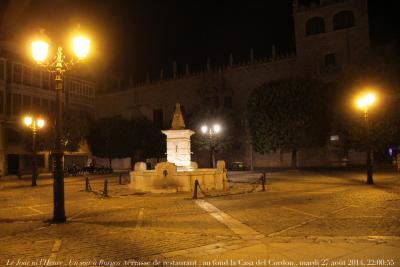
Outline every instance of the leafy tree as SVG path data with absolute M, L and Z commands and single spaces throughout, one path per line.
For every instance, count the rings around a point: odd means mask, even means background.
M 192 147 L 194 152 L 199 151 L 210 151 L 210 166 L 215 165 L 215 161 L 212 154 L 225 151 L 232 146 L 239 146 L 238 135 L 242 134 L 241 128 L 239 124 L 239 116 L 232 108 L 233 85 L 220 73 L 211 73 L 211 74 L 200 78 L 200 86 L 197 91 L 198 97 L 201 101 L 201 104 L 193 109 L 193 112 L 184 115 L 186 127 L 195 131 L 196 133 L 192 138 Z M 201 125 L 207 125 L 211 127 L 215 124 L 221 125 L 221 131 L 212 138 L 208 135 L 201 132 Z
M 27 151 L 32 152 L 32 131 L 30 128 L 21 125 L 18 128 L 10 129 L 11 133 L 12 134 L 8 136 L 12 136 L 12 139 L 8 142 L 15 142 L 13 139 L 16 138 L 18 143 L 22 140 L 24 147 Z M 53 139 L 51 135 L 52 133 L 51 129 L 47 126 L 46 127 L 37 131 L 36 138 L 36 150 L 39 151 L 47 150 L 51 150 L 54 144 L 51 142 Z
M 154 157 L 160 157 L 164 156 L 165 148 L 165 139 L 162 135 L 161 131 L 154 126 L 150 121 L 144 118 L 133 118 L 129 120 L 119 116 L 113 116 L 99 119 L 92 124 L 87 140 L 93 155 L 109 159 L 111 166 L 111 159 L 118 158 L 131 157 L 132 163 L 136 161 L 142 161 L 147 158 Z
M 132 163 L 136 161 L 142 161 L 147 158 L 151 158 L 154 157 L 159 158 L 165 156 L 165 150 L 166 146 L 165 141 L 165 136 L 162 135 L 161 130 L 154 126 L 152 122 L 145 118 L 132 118 L 130 121 L 130 141 L 129 146 Z
M 63 132 L 62 141 L 64 145 L 64 149 L 68 151 L 77 151 L 82 141 L 85 140 L 89 132 L 91 123 L 93 119 L 88 113 L 74 110 L 68 110 L 64 115 L 63 128 Z
M 400 106 L 400 78 L 398 74 L 400 70 L 400 63 L 399 42 L 380 47 L 371 48 L 370 52 L 361 61 L 349 66 L 344 76 L 339 85 L 342 105 L 339 105 L 339 117 L 348 149 L 353 148 L 362 151 L 367 151 L 368 147 L 375 151 L 387 151 L 387 147 L 398 147 L 400 138 L 400 111 L 398 107 Z M 377 94 L 377 102 L 368 110 L 369 136 L 367 136 L 366 125 L 363 116 L 363 111 L 359 110 L 355 107 L 355 98 L 360 92 L 372 90 Z
M 84 141 L 89 131 L 90 126 L 92 122 L 91 116 L 87 113 L 82 111 L 72 110 L 67 110 L 64 114 L 62 138 L 61 142 L 64 150 L 69 151 L 77 151 L 82 141 Z M 37 131 L 36 142 L 36 147 L 38 151 L 43 150 L 52 150 L 54 146 L 54 139 L 55 133 L 54 122 L 53 118 L 49 117 L 45 117 L 46 122 L 45 127 Z M 32 148 L 32 131 L 28 128 L 24 126 L 17 130 L 19 131 L 25 147 L 29 152 Z
M 317 81 L 313 80 L 291 79 L 293 80 L 280 80 L 265 84 L 253 91 L 248 101 L 247 111 L 248 121 L 254 149 L 260 153 L 266 153 L 278 150 L 292 152 L 292 167 L 296 167 L 297 157 L 297 151 L 302 148 L 317 146 L 323 145 L 326 142 L 329 131 L 330 118 L 328 106 L 328 99 L 329 91 L 326 86 Z
M 385 151 L 390 147 L 399 147 L 400 129 L 400 115 L 395 109 L 400 105 L 400 101 L 394 101 L 386 102 L 384 106 L 382 105 L 371 107 L 368 113 L 368 121 L 365 121 L 363 111 L 359 110 L 351 110 L 355 114 L 342 116 L 346 116 L 342 122 L 347 148 L 353 148 L 362 151 L 366 151 L 369 147 L 374 151 Z
M 111 166 L 111 160 L 114 158 L 121 158 L 130 156 L 129 144 L 130 140 L 129 136 L 130 126 L 129 120 L 126 119 L 120 116 L 114 116 L 112 117 L 108 117 L 102 118 L 98 120 L 93 123 L 89 132 L 87 139 L 89 146 L 93 155 L 109 159 L 110 168 Z
M 210 162 L 214 161 L 213 157 L 213 153 L 221 152 L 227 149 L 234 144 L 235 129 L 239 128 L 237 126 L 238 122 L 235 115 L 231 109 L 218 108 L 210 103 L 203 103 L 202 108 L 196 108 L 194 113 L 188 115 L 187 128 L 194 129 L 198 134 L 193 135 L 193 146 L 194 150 L 204 151 L 205 150 L 210 152 Z M 203 134 L 201 131 L 201 125 L 207 125 L 211 127 L 215 124 L 219 124 L 221 128 L 220 132 L 211 138 L 208 134 Z

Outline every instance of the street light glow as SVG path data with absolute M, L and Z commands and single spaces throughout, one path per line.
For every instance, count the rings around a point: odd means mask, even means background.
M 79 59 L 83 59 L 84 58 L 88 55 L 90 46 L 90 40 L 82 36 L 78 36 L 73 39 L 73 50 L 75 54 Z
M 32 186 L 36 186 L 37 184 L 36 180 L 38 176 L 36 162 L 36 146 L 35 141 L 36 143 L 36 138 L 37 130 L 43 128 L 45 124 L 45 120 L 42 118 L 36 118 L 33 116 L 29 116 L 29 115 L 24 117 L 24 124 L 32 130 Z
M 33 121 L 32 117 L 28 116 L 26 116 L 25 118 L 24 116 L 24 121 L 25 125 L 29 127 L 30 126 L 32 125 L 32 121 Z
M 367 184 L 373 184 L 373 166 L 371 153 L 372 155 L 373 151 L 373 150 L 371 146 L 370 133 L 370 125 L 368 113 L 369 113 L 369 107 L 373 105 L 375 103 L 376 99 L 376 98 L 375 94 L 371 92 L 367 92 L 359 97 L 356 101 L 357 106 L 361 109 L 363 110 L 365 123 L 366 136 L 367 144 L 368 144 L 366 153 L 367 153 L 366 165 L 367 179 Z
M 374 94 L 372 93 L 368 93 L 365 97 L 365 101 L 367 105 L 370 105 L 374 103 L 376 98 Z
M 219 133 L 221 129 L 220 125 L 219 124 L 215 124 L 213 127 L 215 133 Z
M 47 57 L 48 51 L 48 45 L 46 42 L 42 41 L 36 41 L 32 42 L 32 53 L 33 57 L 36 62 L 41 63 L 45 61 Z
M 201 126 L 201 129 L 202 133 L 206 135 L 209 141 L 210 159 L 210 167 L 214 168 L 215 166 L 215 159 L 216 141 L 217 141 L 216 137 L 221 130 L 221 126 L 220 125 L 216 123 L 215 125 L 209 126 L 205 124 Z
M 368 108 L 370 106 L 376 101 L 376 97 L 375 94 L 371 93 L 368 93 L 363 96 L 357 99 L 357 106 L 362 109 Z
M 357 105 L 359 108 L 363 108 L 365 105 L 365 99 L 364 98 L 361 98 L 357 99 Z
M 41 118 L 40 118 L 38 119 L 37 119 L 36 123 L 38 127 L 39 128 L 43 128 L 45 125 L 45 120 Z

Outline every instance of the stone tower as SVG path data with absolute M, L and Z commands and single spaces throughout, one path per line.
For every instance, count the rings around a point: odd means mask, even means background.
M 367 0 L 322 0 L 309 6 L 304 6 L 299 4 L 299 0 L 293 0 L 293 14 L 295 30 L 296 50 L 298 59 L 308 72 L 320 74 L 342 70 L 351 62 L 356 62 L 369 50 L 369 32 L 368 17 Z

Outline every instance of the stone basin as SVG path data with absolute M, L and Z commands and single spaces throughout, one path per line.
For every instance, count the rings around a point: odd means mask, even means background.
M 193 192 L 195 180 L 198 180 L 201 189 L 205 191 L 216 190 L 227 190 L 227 175 L 224 161 L 217 161 L 217 168 L 202 168 L 190 170 L 186 170 L 178 171 L 177 167 L 174 163 L 166 162 L 159 163 L 156 165 L 154 170 L 147 170 L 145 162 L 136 162 L 134 171 L 130 172 L 130 188 L 141 192 L 164 193 Z

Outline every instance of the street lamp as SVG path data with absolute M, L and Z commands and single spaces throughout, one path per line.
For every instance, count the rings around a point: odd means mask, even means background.
M 203 125 L 201 128 L 202 133 L 208 135 L 210 148 L 210 167 L 215 168 L 215 145 L 216 147 L 215 140 L 215 135 L 219 133 L 221 131 L 221 127 L 219 124 L 215 124 L 211 127 L 210 127 L 207 125 Z
M 369 108 L 375 103 L 376 99 L 376 97 L 374 93 L 369 92 L 362 96 L 357 99 L 357 105 L 364 113 L 364 117 L 366 132 L 367 149 L 366 156 L 366 164 L 367 180 L 367 184 L 373 184 L 373 175 L 372 156 L 372 152 L 370 134 L 370 126 L 368 114 Z
M 54 75 L 56 96 L 55 133 L 55 141 L 53 153 L 54 164 L 53 165 L 53 174 L 54 178 L 53 189 L 53 199 L 54 203 L 53 218 L 53 223 L 62 223 L 66 221 L 64 202 L 64 175 L 63 170 L 63 149 L 61 143 L 62 121 L 62 114 L 63 110 L 62 105 L 63 81 L 65 72 L 71 69 L 74 64 L 80 62 L 88 55 L 91 41 L 83 36 L 78 36 L 72 39 L 72 46 L 75 56 L 70 58 L 67 62 L 62 47 L 58 46 L 56 56 L 50 61 L 46 61 L 48 54 L 48 50 L 49 46 L 45 41 L 39 40 L 32 42 L 32 56 L 37 63 L 45 68 Z
M 37 176 L 38 178 L 36 159 L 36 137 L 37 131 L 45 126 L 45 120 L 39 117 L 35 118 L 31 116 L 25 116 L 24 119 L 24 124 L 32 130 L 32 181 L 32 186 L 36 186 L 37 184 Z

